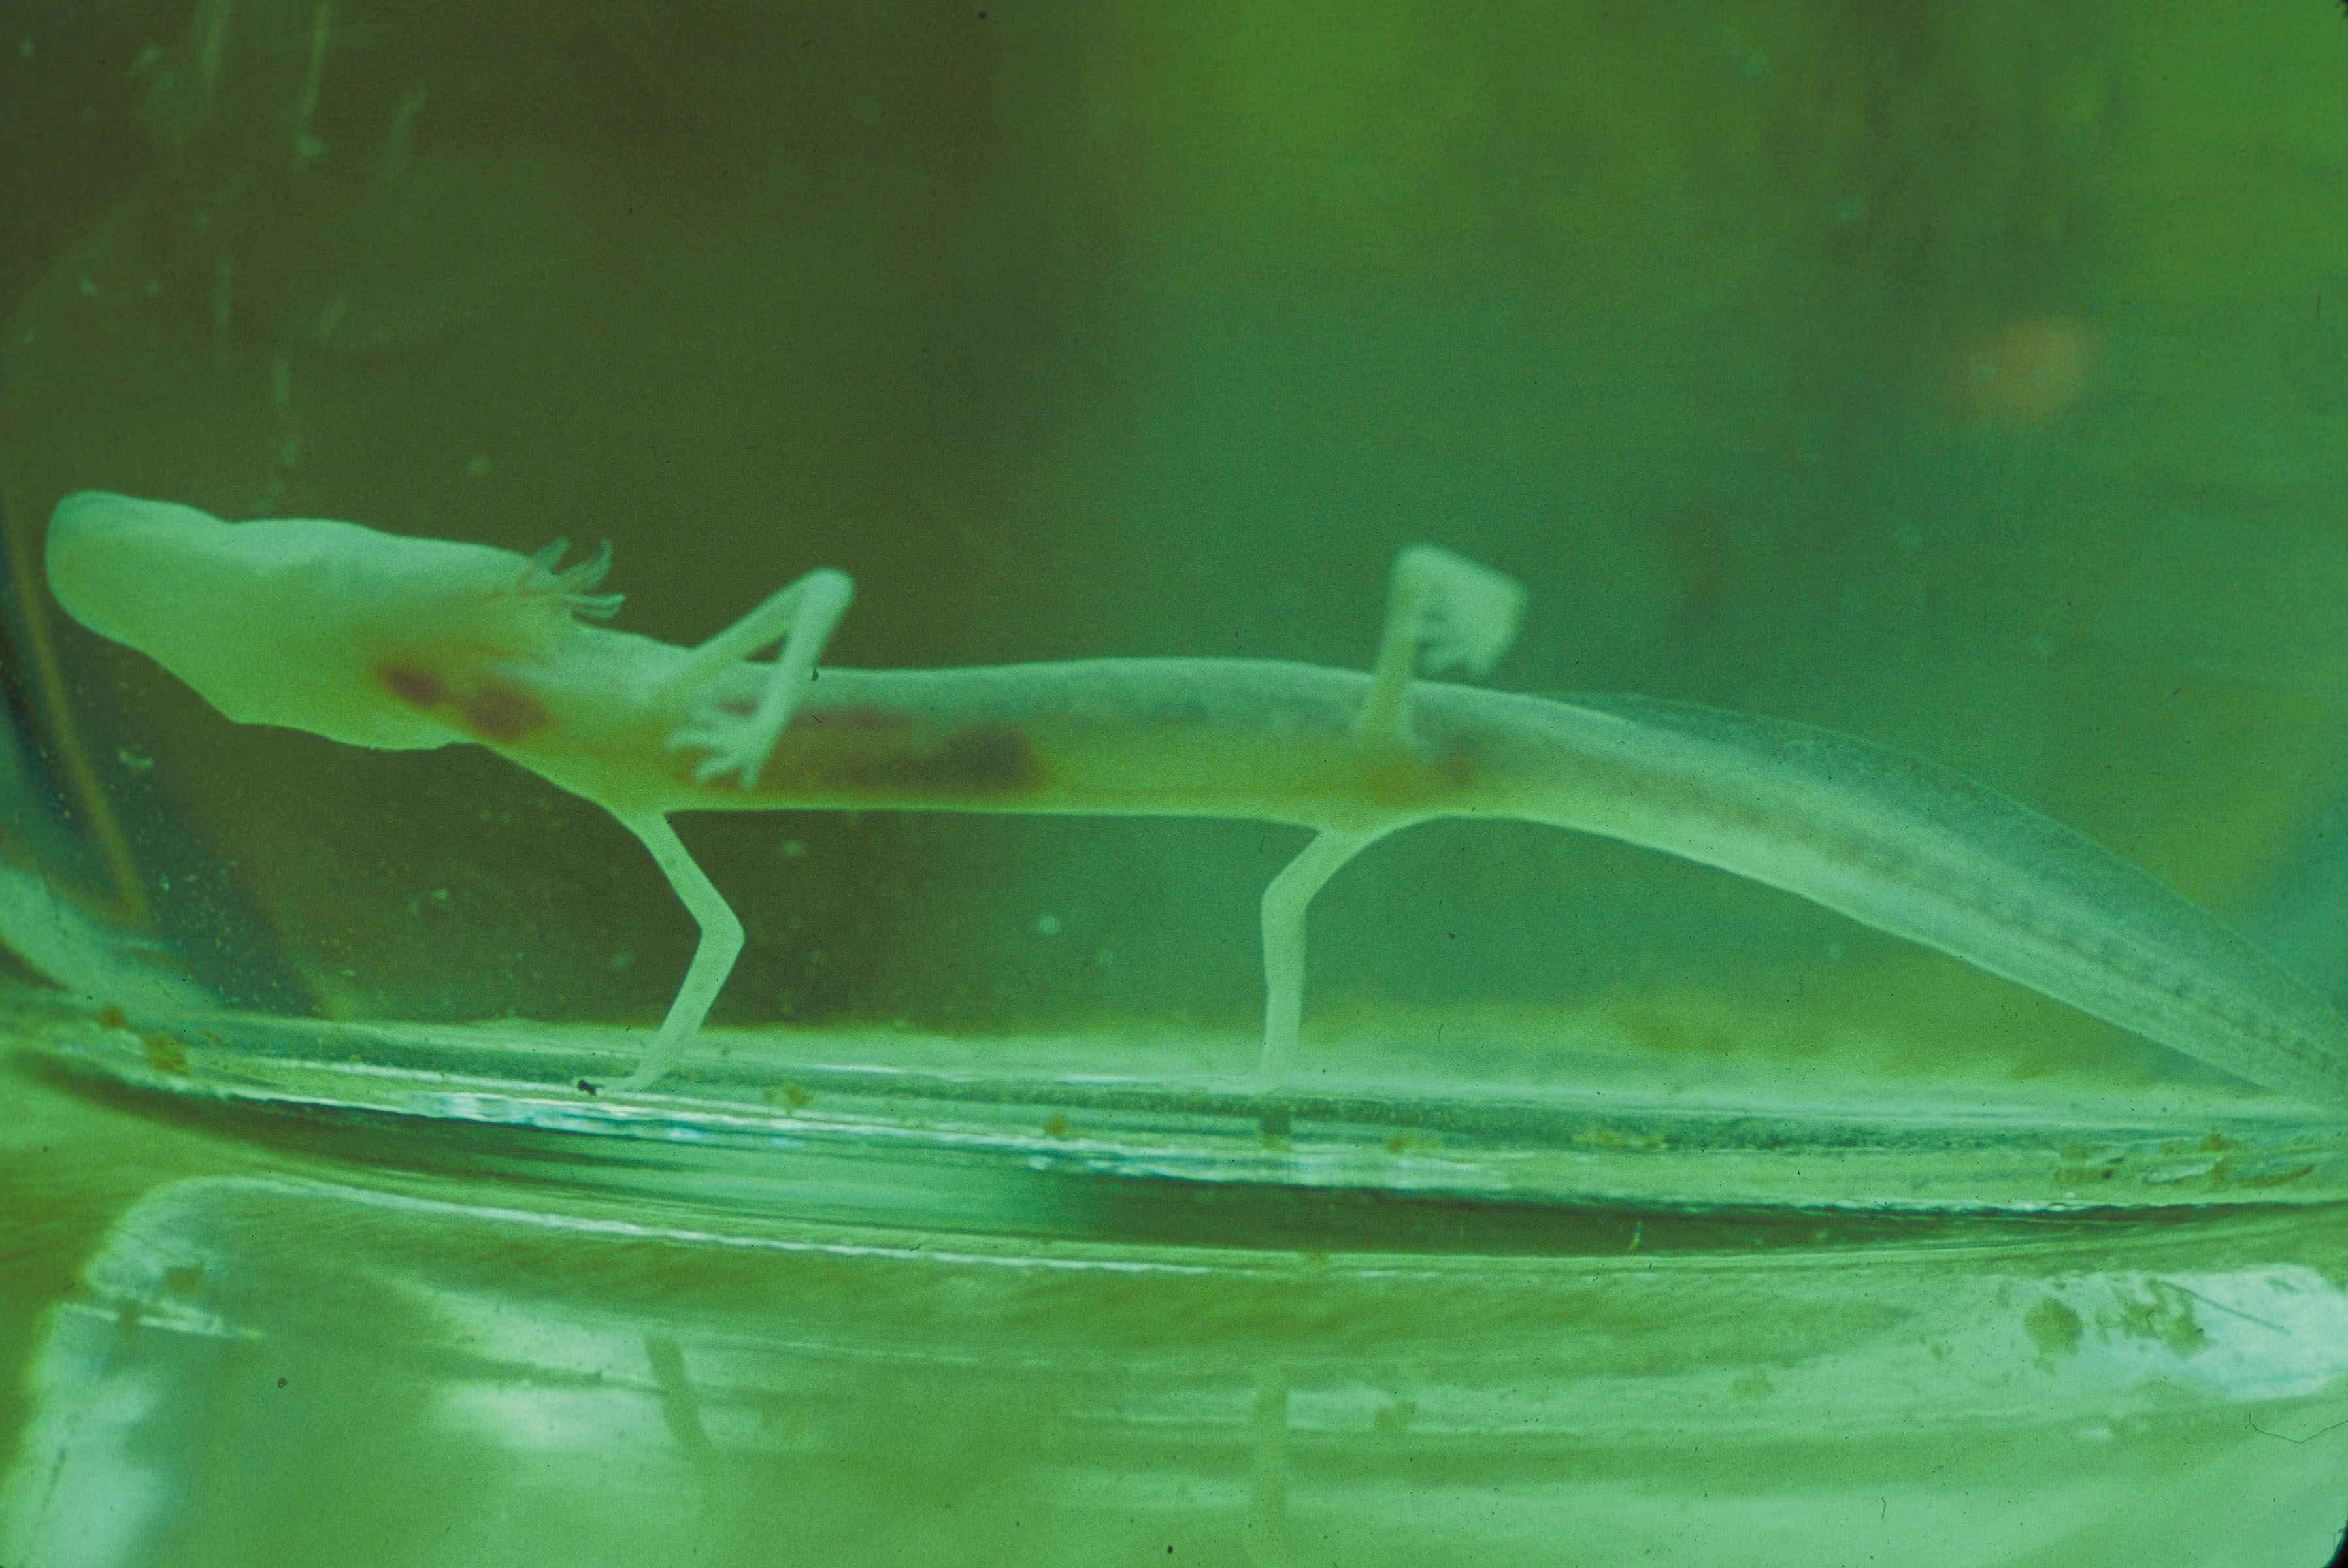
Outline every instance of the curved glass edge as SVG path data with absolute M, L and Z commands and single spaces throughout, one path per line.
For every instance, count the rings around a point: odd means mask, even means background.
M 2157 1095 L 2065 1083 L 1962 1099 L 1941 1088 L 1869 1095 L 1859 1084 L 1717 1081 L 1677 1087 L 1594 1061 L 1587 1081 L 1561 1081 L 1537 1093 L 1467 1082 L 1439 1093 L 1382 1091 L 1374 1075 L 1270 1095 L 1208 1071 L 1209 1042 L 1169 1040 L 1137 1071 L 1134 1042 L 1099 1041 L 1117 1071 L 1072 1071 L 1089 1042 L 819 1030 L 725 1033 L 686 1072 L 641 1092 L 617 1086 L 638 1038 L 619 1030 L 331 1023 L 207 1011 L 142 1015 L 14 988 L 0 993 L 0 1023 L 50 1072 L 165 1117 L 229 1122 L 240 1136 L 417 1172 L 482 1173 L 733 1207 L 909 1223 L 1081 1231 L 1117 1213 L 1163 1238 L 1293 1245 L 1295 1230 L 1267 1213 L 1217 1210 L 1231 1194 L 1318 1194 L 1313 1225 L 1332 1225 L 1348 1195 L 1359 1200 L 1362 1245 L 1398 1223 L 1395 1200 L 1448 1206 L 1445 1245 L 1612 1250 L 1621 1238 L 1544 1230 L 1560 1212 L 1652 1224 L 1668 1215 L 1837 1214 L 1840 1225 L 1928 1216 L 2030 1219 L 2308 1206 L 2348 1197 L 2348 1135 L 2322 1113 L 2245 1094 L 2166 1085 Z

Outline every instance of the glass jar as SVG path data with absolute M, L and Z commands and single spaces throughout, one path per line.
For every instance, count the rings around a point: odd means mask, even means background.
M 367 1563 L 765 1563 L 781 1553 L 871 1563 L 1540 1561 L 1567 1542 L 1581 1562 L 1851 1563 L 1904 1553 L 1978 1564 L 2093 1560 L 2317 1561 L 2333 1520 L 2348 1307 L 2335 1214 L 2348 1165 L 2334 1127 L 2209 1094 L 2164 1103 L 2071 1092 L 1865 1105 L 1560 1083 L 1535 1094 L 1303 1096 L 1284 1135 L 1265 1135 L 1252 1097 L 1179 1074 L 1047 1076 L 1057 1052 L 980 1069 L 967 1042 L 839 1034 L 798 1039 L 789 1063 L 747 1050 L 665 1102 L 620 1105 L 574 1087 L 600 1042 L 548 1033 L 232 1020 L 144 1030 L 25 998 L 12 1022 L 45 1050 L 37 1091 L 210 1149 L 211 1172 L 139 1186 L 50 1313 L 28 1381 L 30 1420 L 4 1503 L 12 1560 L 61 1563 L 286 1564 L 361 1549 Z
M 860 583 L 826 662 L 895 666 L 1226 654 L 1366 667 L 1395 551 L 1430 538 L 1527 579 L 1526 633 L 1496 683 L 1632 690 L 1819 723 L 1932 755 L 2077 825 L 2221 912 L 2322 989 L 2341 974 L 2339 455 L 2348 390 L 2324 201 L 2343 161 L 2333 26 L 1982 9 L 1206 6 L 1089 18 L 724 4 L 384 13 L 273 0 L 27 23 L 0 128 L 23 200 L 0 265 L 0 488 L 10 730 L 0 741 L 0 1562 L 52 1564 L 1528 1563 L 2317 1563 L 2338 1535 L 2348 1423 L 2348 1151 L 2335 1117 L 2267 1095 L 2003 981 L 1721 873 L 1524 824 L 1440 823 L 1382 844 L 1315 903 L 1303 1058 L 1280 1093 L 1255 1085 L 1258 895 L 1299 845 L 1273 824 L 865 813 L 695 815 L 680 831 L 748 929 L 747 949 L 679 1074 L 643 1091 L 618 1083 L 680 982 L 694 927 L 640 846 L 600 808 L 476 748 L 381 752 L 231 721 L 160 667 L 64 616 L 43 576 L 49 510 L 81 487 L 504 547 L 611 538 L 625 628 L 690 646 L 815 566 Z M 298 605 L 218 603 L 221 635 Z

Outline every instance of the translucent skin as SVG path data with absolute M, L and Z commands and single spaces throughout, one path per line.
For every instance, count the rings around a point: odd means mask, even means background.
M 1342 834 L 1375 834 L 1442 816 L 1517 818 L 1607 835 L 1738 873 L 1963 959 L 2253 1081 L 2320 1104 L 2348 1104 L 2348 1021 L 2215 918 L 2148 876 L 2043 815 L 1921 758 L 1811 727 L 1631 697 L 1540 699 L 1434 682 L 1411 682 L 1401 724 L 1365 734 L 1371 676 L 1293 663 L 1218 660 L 1111 660 L 931 671 L 822 671 L 758 768 L 756 784 L 696 780 L 696 756 L 676 738 L 699 715 L 752 712 L 770 667 L 744 662 L 687 682 L 690 651 L 579 622 L 581 573 L 487 547 L 403 538 L 338 522 L 223 523 L 188 507 L 88 495 L 60 505 L 50 542 L 50 576 L 60 601 L 87 626 L 150 654 L 236 720 L 294 725 L 357 745 L 400 748 L 475 742 L 632 823 L 685 810 L 890 809 L 1255 818 Z

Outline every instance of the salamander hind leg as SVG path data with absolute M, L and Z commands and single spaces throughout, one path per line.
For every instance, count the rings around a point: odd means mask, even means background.
M 1265 1028 L 1258 1074 L 1259 1086 L 1264 1089 L 1279 1088 L 1292 1070 L 1300 1039 L 1305 979 L 1306 915 L 1312 899 L 1338 869 L 1385 834 L 1382 830 L 1349 833 L 1322 832 L 1268 886 L 1262 900 L 1261 918 L 1266 996 Z
M 1515 579 L 1433 546 L 1416 545 L 1400 552 L 1393 570 L 1389 604 L 1367 701 L 1355 729 L 1364 743 L 1380 745 L 1406 743 L 1408 682 L 1421 661 L 1433 671 L 1461 668 L 1482 674 L 1505 652 L 1516 635 L 1526 594 Z M 1265 984 L 1265 1028 L 1257 1083 L 1265 1090 L 1279 1088 L 1292 1070 L 1300 1041 L 1306 962 L 1306 913 L 1313 898 L 1339 868 L 1376 841 L 1409 823 L 1399 819 L 1365 829 L 1322 832 L 1274 879 L 1263 894 L 1261 917 Z
M 1521 584 L 1505 574 L 1431 545 L 1417 545 L 1400 552 L 1393 569 L 1387 615 L 1373 671 L 1373 690 L 1358 723 L 1362 735 L 1376 739 L 1401 739 L 1406 723 L 1406 702 L 1409 680 L 1417 667 L 1435 674 L 1459 669 L 1479 676 L 1488 671 L 1515 640 L 1526 595 Z

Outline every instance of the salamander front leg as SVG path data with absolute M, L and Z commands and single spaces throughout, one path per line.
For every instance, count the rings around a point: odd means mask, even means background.
M 752 787 L 814 676 L 817 661 L 853 597 L 853 581 L 843 572 L 826 569 L 809 573 L 778 592 L 742 619 L 694 650 L 682 668 L 667 681 L 657 700 L 675 701 L 703 697 L 690 721 L 669 737 L 670 750 L 698 749 L 711 753 L 695 767 L 695 781 L 705 783 L 736 773 L 744 790 Z M 705 696 L 717 676 L 779 639 L 783 643 L 755 708 L 747 715 L 726 712 Z
M 742 926 L 721 894 L 698 866 L 663 815 L 621 815 L 617 819 L 644 843 L 699 927 L 699 939 L 688 969 L 658 1031 L 637 1067 L 620 1087 L 641 1090 L 655 1082 L 676 1066 L 686 1040 L 698 1031 L 726 982 L 745 942 Z

